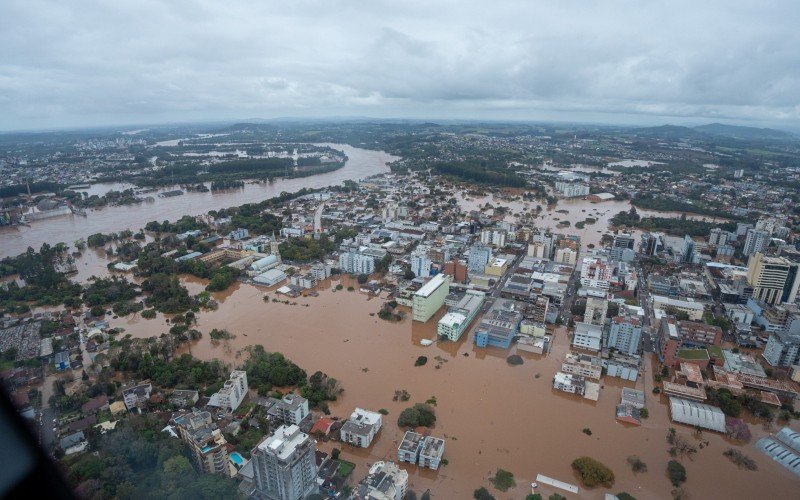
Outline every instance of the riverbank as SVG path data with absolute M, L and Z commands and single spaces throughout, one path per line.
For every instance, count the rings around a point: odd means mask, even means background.
M 343 151 L 348 158 L 344 167 L 328 173 L 307 177 L 276 180 L 270 183 L 246 184 L 243 189 L 209 192 L 188 192 L 181 196 L 163 198 L 155 196 L 152 202 L 129 206 L 109 206 L 99 210 L 88 211 L 86 217 L 68 215 L 35 222 L 28 226 L 17 226 L 0 228 L 0 257 L 14 256 L 26 251 L 29 246 L 38 250 L 42 243 L 54 244 L 60 241 L 71 245 L 74 241 L 96 233 L 118 232 L 126 229 L 134 231 L 144 227 L 148 221 L 176 220 L 185 215 L 199 215 L 207 212 L 259 201 L 277 196 L 284 192 L 296 192 L 303 188 L 322 188 L 338 185 L 347 180 L 358 180 L 372 175 L 389 172 L 388 164 L 398 158 L 384 152 L 362 149 L 343 144 L 320 143 L 314 145 L 331 147 Z

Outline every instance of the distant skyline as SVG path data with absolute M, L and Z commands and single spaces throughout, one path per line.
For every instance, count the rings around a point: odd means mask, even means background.
M 482 120 L 590 123 L 620 125 L 696 125 L 714 122 L 800 131 L 800 4 L 794 1 L 673 1 L 591 0 L 482 2 L 304 1 L 287 2 L 141 1 L 135 2 L 24 0 L 0 1 L 0 131 L 244 120 L 249 117 L 278 118 L 366 117 L 375 119 Z

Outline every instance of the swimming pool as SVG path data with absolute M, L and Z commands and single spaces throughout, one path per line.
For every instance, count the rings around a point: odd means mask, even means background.
M 238 452 L 234 452 L 229 455 L 230 460 L 235 464 L 239 466 L 243 465 L 244 461 L 244 459 Z

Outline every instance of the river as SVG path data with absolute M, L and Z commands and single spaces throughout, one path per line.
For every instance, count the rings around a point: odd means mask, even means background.
M 153 194 L 155 201 L 126 206 L 111 206 L 89 211 L 86 217 L 68 215 L 32 222 L 30 226 L 14 226 L 0 229 L 0 257 L 12 256 L 26 251 L 29 246 L 38 250 L 42 243 L 54 244 L 60 242 L 71 244 L 76 240 L 97 233 L 109 233 L 126 229 L 137 230 L 150 221 L 176 220 L 185 215 L 196 215 L 205 214 L 210 210 L 226 208 L 252 202 L 258 202 L 278 195 L 282 192 L 295 192 L 303 188 L 322 188 L 340 184 L 346 180 L 355 180 L 390 171 L 387 164 L 399 158 L 384 152 L 363 149 L 341 144 L 316 144 L 344 151 L 348 158 L 344 167 L 332 172 L 302 178 L 278 179 L 271 183 L 254 184 L 249 182 L 241 189 L 213 192 L 187 192 L 181 196 L 161 198 Z M 106 190 L 118 187 L 105 185 Z M 163 190 L 175 189 L 171 187 Z

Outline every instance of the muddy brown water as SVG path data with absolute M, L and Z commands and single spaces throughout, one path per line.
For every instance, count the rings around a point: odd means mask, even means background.
M 116 232 L 126 229 L 137 230 L 150 221 L 176 220 L 183 216 L 204 214 L 213 209 L 226 208 L 252 202 L 258 202 L 278 195 L 282 192 L 295 192 L 303 188 L 321 188 L 340 184 L 346 180 L 357 180 L 376 174 L 389 172 L 388 163 L 399 159 L 384 152 L 361 149 L 341 144 L 323 144 L 345 152 L 348 158 L 344 167 L 333 172 L 302 178 L 277 180 L 272 183 L 255 184 L 247 183 L 243 189 L 207 193 L 187 192 L 182 196 L 162 198 L 152 194 L 154 201 L 128 206 L 113 206 L 88 211 L 86 217 L 67 215 L 33 222 L 29 225 L 0 228 L 0 257 L 16 255 L 23 252 L 30 246 L 37 250 L 45 242 L 52 244 L 63 242 L 71 245 L 74 241 L 98 232 L 103 233 Z
M 241 352 L 246 345 L 261 344 L 269 351 L 280 351 L 309 372 L 321 370 L 340 381 L 346 392 L 330 407 L 333 415 L 346 418 L 356 406 L 377 410 L 384 407 L 389 413 L 377 438 L 369 449 L 343 448 L 342 458 L 356 462 L 355 479 L 362 477 L 374 461 L 396 459 L 396 448 L 404 432 L 395 423 L 402 408 L 436 397 L 437 422 L 431 434 L 447 439 L 445 455 L 450 464 L 435 471 L 408 466 L 411 488 L 419 494 L 429 488 L 436 498 L 471 498 L 473 489 L 486 485 L 497 498 L 524 498 L 538 472 L 575 484 L 579 483 L 569 465 L 574 458 L 588 454 L 612 468 L 617 480 L 610 492 L 626 491 L 639 498 L 667 498 L 672 488 L 664 472 L 669 458 L 666 437 L 670 424 L 666 402 L 652 395 L 651 360 L 647 360 L 645 377 L 635 384 L 605 377 L 600 398 L 596 403 L 552 390 L 551 381 L 569 347 L 567 330 L 558 330 L 551 354 L 543 356 L 520 352 L 525 361 L 521 366 L 508 366 L 505 358 L 516 350 L 475 349 L 470 334 L 460 341 L 421 346 L 419 340 L 434 337 L 436 322 L 444 310 L 424 325 L 407 319 L 392 324 L 369 314 L 378 311 L 384 299 L 345 290 L 353 281 L 344 277 L 344 290 L 335 291 L 330 281 L 321 287 L 320 296 L 288 299 L 297 306 L 263 301 L 264 289 L 242 283 L 215 296 L 221 305 L 217 311 L 200 313 L 198 327 L 206 336 L 182 349 L 203 360 L 218 358 L 235 365 L 242 361 Z M 710 443 L 691 460 L 683 459 L 689 477 L 684 489 L 694 498 L 797 498 L 800 480 L 756 450 L 752 443 L 768 432 L 759 425 L 750 425 L 754 436 L 750 444 L 738 445 L 717 434 L 705 431 L 701 439 Z M 645 390 L 650 416 L 640 428 L 615 422 L 614 411 L 624 385 Z M 162 316 L 152 321 L 134 317 L 112 320 L 113 326 L 122 326 L 135 337 L 159 335 L 168 329 Z M 518 487 L 504 494 L 491 488 L 487 480 L 499 466 L 514 473 Z M 759 464 L 756 472 L 741 471 L 721 454 L 731 446 L 739 448 Z M 212 343 L 206 334 L 213 328 L 226 328 L 237 337 L 224 343 Z M 625 459 L 636 454 L 648 465 L 648 473 L 634 475 Z M 580 498 L 601 498 L 606 488 L 580 489 Z M 392 401 L 395 390 L 406 389 L 412 396 L 407 403 Z M 415 367 L 413 361 L 422 354 L 430 359 L 425 366 Z M 696 444 L 690 427 L 674 426 Z M 544 497 L 558 490 L 540 485 Z M 203 281 L 192 279 L 191 288 L 202 288 Z M 320 443 L 320 448 L 329 451 L 335 443 Z M 592 436 L 584 435 L 582 428 L 591 428 Z

